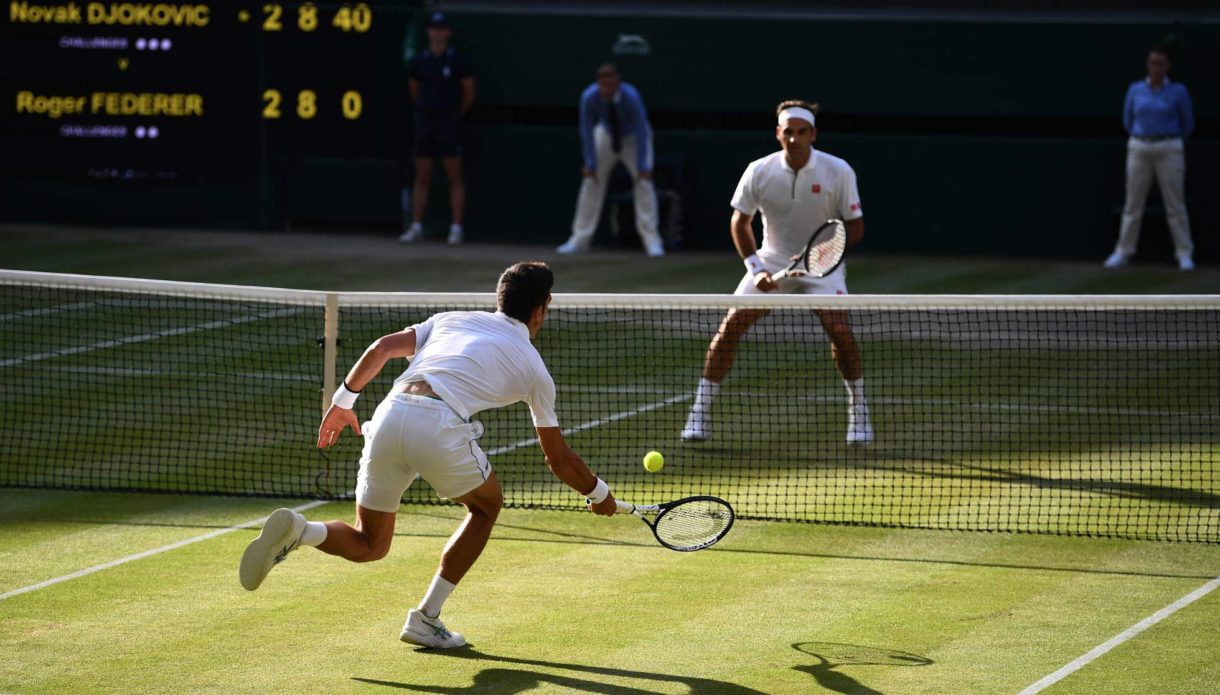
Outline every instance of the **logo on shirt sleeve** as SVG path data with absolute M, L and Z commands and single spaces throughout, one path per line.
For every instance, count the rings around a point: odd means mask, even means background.
M 811 189 L 811 193 L 816 194 L 821 194 L 821 185 L 817 183 L 813 183 Z
M 861 206 L 860 203 L 854 203 L 849 207 L 850 211 L 855 212 L 861 210 Z

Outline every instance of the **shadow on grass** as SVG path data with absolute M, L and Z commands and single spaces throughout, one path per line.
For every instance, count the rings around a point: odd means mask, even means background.
M 791 645 L 798 651 L 818 659 L 818 664 L 794 666 L 794 670 L 810 674 L 823 689 L 848 695 L 882 695 L 880 691 L 870 688 L 851 676 L 835 669 L 846 666 L 882 666 L 897 667 L 924 666 L 935 663 L 930 659 L 908 652 L 889 649 L 830 642 L 804 642 Z
M 1075 574 L 1176 579 L 1214 579 L 1214 574 L 1192 574 L 1127 570 L 1097 569 L 1050 565 L 968 561 L 940 558 L 865 555 L 795 550 L 776 550 L 719 546 L 699 552 L 722 553 L 779 557 L 801 557 L 815 559 L 973 567 L 1026 571 L 1058 572 Z M 507 529 L 553 536 L 548 538 L 539 538 L 501 535 L 497 530 L 494 540 L 501 542 L 589 545 L 644 549 L 659 552 L 668 552 L 651 541 L 635 542 L 500 522 L 495 529 Z M 224 524 L 189 524 L 143 521 L 121 521 L 105 519 L 75 518 L 56 518 L 56 524 L 69 524 L 200 529 L 222 529 L 230 527 Z M 395 538 L 449 538 L 450 533 L 396 532 Z M 461 518 L 426 512 L 407 511 L 400 514 L 407 515 L 440 518 L 459 523 Z M 244 530 L 254 535 L 258 530 L 256 526 Z M 946 531 L 928 531 L 936 533 L 955 533 Z
M 417 649 L 417 653 L 439 658 L 453 658 L 493 664 L 507 664 L 569 672 L 574 675 L 557 674 L 528 668 L 488 667 L 476 674 L 468 686 L 418 685 L 394 681 L 357 677 L 351 679 L 363 683 L 416 692 L 451 694 L 482 692 L 511 694 L 533 690 L 544 684 L 566 688 L 574 691 L 623 695 L 655 693 L 657 683 L 683 683 L 692 695 L 761 695 L 762 691 L 723 681 L 698 677 L 628 670 L 624 669 L 493 655 L 481 652 L 468 645 L 460 648 L 449 650 Z M 590 679 L 596 676 L 640 680 L 639 687 L 610 684 Z

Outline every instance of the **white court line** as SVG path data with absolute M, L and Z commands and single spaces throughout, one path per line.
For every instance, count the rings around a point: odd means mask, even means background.
M 268 517 L 261 518 L 180 541 L 164 546 L 124 557 L 1 594 L 0 600 L 6 599 L 94 573 L 130 562 L 173 550 L 195 543 L 207 540 L 239 530 L 252 527 L 264 523 Z M 329 503 L 329 501 L 314 501 L 293 508 L 297 513 Z
M 562 430 L 565 436 L 637 415 L 692 398 L 692 394 L 684 394 L 660 401 L 647 404 L 634 409 L 586 422 L 576 426 Z M 532 437 L 486 452 L 489 457 L 538 443 L 538 437 Z
M 157 339 L 250 322 L 270 318 L 277 318 L 300 313 L 301 309 L 281 309 L 279 310 L 232 319 L 221 320 L 179 328 L 170 329 L 112 340 L 103 341 L 89 345 L 30 355 L 0 361 L 0 368 L 52 358 L 87 352 L 134 343 L 151 341 Z
M 1119 634 L 1051 674 L 1022 690 L 1018 695 L 1033 695 L 1054 684 L 1100 657 L 1181 609 L 1203 597 L 1220 586 L 1220 576 L 1206 583 L 1197 589 L 1128 628 Z
M 267 516 L 245 523 L 212 532 L 154 549 L 131 555 L 32 585 L 0 594 L 2 600 L 117 566 L 129 562 L 176 549 L 187 545 L 217 537 L 234 531 L 258 525 L 266 521 Z M 625 411 L 603 418 L 592 420 L 564 430 L 565 435 L 589 429 L 656 409 L 691 398 L 689 393 L 657 402 L 647 404 L 629 411 Z M 487 452 L 489 456 L 501 454 L 519 448 L 537 443 L 538 438 L 534 437 Z M 315 501 L 293 508 L 299 512 L 325 504 L 330 501 Z

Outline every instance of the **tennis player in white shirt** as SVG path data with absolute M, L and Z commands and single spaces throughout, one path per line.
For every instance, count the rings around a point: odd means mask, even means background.
M 469 512 L 442 552 L 439 569 L 418 608 L 410 610 L 399 639 L 425 647 L 457 647 L 466 643 L 461 634 L 450 630 L 439 620 L 441 606 L 484 549 L 502 504 L 502 488 L 478 442 L 483 427 L 469 418 L 478 412 L 523 401 L 528 404 L 546 462 L 556 477 L 591 500 L 591 511 L 611 517 L 617 508 L 609 489 L 567 445 L 554 413 L 555 385 L 531 339 L 536 337 L 546 316 L 553 283 L 552 271 L 543 263 L 525 262 L 513 265 L 499 277 L 496 312 L 446 312 L 373 342 L 349 372 L 319 428 L 318 447 L 331 447 L 347 427 L 365 438 L 356 488 L 357 522 L 355 528 L 342 521 L 310 522 L 294 510 L 279 509 L 269 517 L 260 536 L 246 547 L 238 573 L 244 589 L 256 590 L 273 567 L 297 547 L 305 544 L 358 563 L 382 559 L 390 548 L 401 498 L 418 473 L 440 496 L 464 505 Z M 412 360 L 362 431 L 353 407 L 360 392 L 393 357 Z
M 734 294 L 745 295 L 773 292 L 808 294 L 847 294 L 845 262 L 824 278 L 796 277 L 775 281 L 771 275 L 786 267 L 794 256 L 801 254 L 813 231 L 830 217 L 844 220 L 850 246 L 859 242 L 865 234 L 855 172 L 843 159 L 815 150 L 817 105 L 794 99 L 778 104 L 776 137 L 782 149 L 748 165 L 732 199 L 731 235 L 747 269 Z M 685 441 L 702 441 L 712 437 L 713 403 L 721 385 L 733 365 L 739 340 L 767 310 L 729 310 L 709 347 L 691 411 L 681 435 Z M 869 444 L 875 438 L 865 397 L 861 356 L 846 312 L 821 310 L 815 311 L 830 339 L 832 357 L 848 391 L 848 422 L 845 440 L 850 444 Z M 757 248 L 751 220 L 761 210 L 763 218 L 762 246 Z

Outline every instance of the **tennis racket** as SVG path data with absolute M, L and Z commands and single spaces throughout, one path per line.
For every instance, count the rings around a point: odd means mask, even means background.
M 844 223 L 838 219 L 830 219 L 820 226 L 811 236 L 802 254 L 792 257 L 792 263 L 786 268 L 773 275 L 772 279 L 777 281 L 786 277 L 810 276 L 820 278 L 830 274 L 841 264 L 847 245 L 847 233 Z
M 658 505 L 638 505 L 616 500 L 619 512 L 635 514 L 651 529 L 658 542 L 665 547 L 676 551 L 687 552 L 708 548 L 724 537 L 732 527 L 735 517 L 732 507 L 724 500 L 710 496 L 693 496 Z M 647 518 L 654 515 L 651 521 Z

